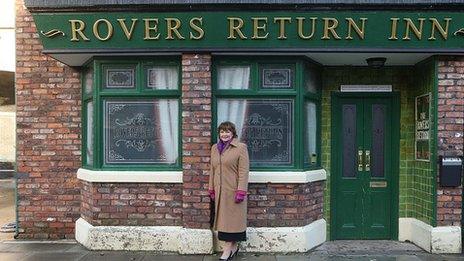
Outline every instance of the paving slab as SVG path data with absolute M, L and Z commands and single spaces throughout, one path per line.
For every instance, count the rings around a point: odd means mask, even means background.
M 63 260 L 70 261 L 78 261 L 86 254 L 84 253 L 64 253 L 50 252 L 48 253 L 44 252 L 40 252 L 38 253 L 32 253 L 26 257 L 20 260 L 21 261 L 65 261 Z
M 75 248 L 77 244 L 75 243 L 53 243 L 35 242 L 27 241 L 29 242 L 13 241 L 3 242 L 0 247 L 0 251 L 9 252 L 62 252 L 66 252 L 67 250 Z
M 25 259 L 26 257 L 30 255 L 31 254 L 25 253 L 0 253 L 0 260 L 3 261 L 21 261 Z
M 145 252 L 133 251 L 135 252 L 123 251 L 90 251 L 86 253 L 83 253 L 86 255 L 82 257 L 78 260 L 81 261 L 92 261 L 96 260 L 101 261 L 141 261 L 145 256 Z
M 154 253 L 150 254 L 148 252 L 142 260 L 143 261 L 150 261 L 154 260 L 159 261 L 178 261 L 176 260 L 183 261 L 204 261 L 205 256 L 203 255 L 161 255 Z M 218 257 L 215 258 L 210 260 L 218 260 Z
M 343 261 L 347 260 L 360 261 L 453 261 L 464 260 L 464 255 L 444 255 L 430 254 L 411 244 L 393 241 L 336 241 L 332 242 L 327 242 L 314 250 L 306 253 L 285 254 L 277 253 L 246 253 L 240 252 L 234 261 L 295 261 L 299 260 L 316 261 Z M 212 255 L 180 255 L 173 253 L 146 251 L 90 251 L 73 240 L 61 240 L 57 241 L 8 241 L 0 243 L 0 261 L 63 261 L 95 261 L 146 261 L 150 260 L 163 261 L 207 261 L 218 260 L 220 253 Z

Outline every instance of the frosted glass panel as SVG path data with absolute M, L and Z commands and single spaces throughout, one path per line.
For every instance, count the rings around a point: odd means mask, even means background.
M 168 89 L 178 89 L 178 72 L 177 67 L 161 66 L 153 67 L 147 68 L 147 89 L 155 89 L 159 90 Z
M 173 99 L 171 100 L 157 100 L 119 101 L 107 100 L 104 103 L 104 132 L 105 164 L 127 164 L 144 163 L 148 164 L 157 163 L 173 164 L 177 161 L 178 155 L 178 101 Z
M 305 119 L 305 131 L 304 150 L 305 154 L 304 155 L 304 163 L 313 165 L 317 163 L 317 159 L 318 157 L 316 149 L 317 122 L 316 104 L 312 102 L 306 102 L 305 105 L 306 118 Z
M 250 83 L 250 66 L 219 66 L 218 69 L 218 89 L 249 89 Z
M 274 166 L 291 165 L 293 162 L 293 100 L 288 99 L 284 100 L 276 99 L 269 100 L 247 99 L 220 99 L 218 102 L 218 123 L 225 121 L 230 121 L 236 124 L 238 132 L 239 138 L 248 145 L 251 166 Z

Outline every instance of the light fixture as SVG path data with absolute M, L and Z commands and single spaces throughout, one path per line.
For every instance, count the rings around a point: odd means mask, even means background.
M 382 57 L 374 57 L 370 58 L 367 58 L 366 61 L 369 67 L 373 68 L 378 69 L 383 67 L 387 59 L 388 58 Z

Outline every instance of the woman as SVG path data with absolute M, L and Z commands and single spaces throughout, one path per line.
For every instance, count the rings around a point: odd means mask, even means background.
M 218 231 L 218 237 L 220 241 L 225 241 L 224 250 L 220 260 L 229 260 L 236 256 L 239 248 L 237 242 L 246 240 L 247 203 L 246 198 L 248 183 L 249 161 L 247 148 L 245 144 L 238 141 L 235 126 L 233 123 L 227 121 L 220 124 L 218 128 L 219 142 L 211 147 L 211 166 L 208 190 L 211 199 L 215 201 L 215 215 L 213 229 Z

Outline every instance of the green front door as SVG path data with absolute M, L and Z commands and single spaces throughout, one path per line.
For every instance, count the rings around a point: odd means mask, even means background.
M 332 207 L 333 211 L 332 232 L 333 239 L 393 239 L 394 235 L 393 230 L 396 223 L 391 220 L 397 218 L 393 198 L 395 185 L 394 178 L 395 174 L 393 161 L 395 149 L 394 134 L 395 122 L 393 116 L 392 96 L 387 95 L 380 97 L 358 97 L 351 95 L 340 95 L 334 96 L 333 111 L 333 130 L 334 146 L 332 150 L 333 168 L 332 174 L 333 187 L 333 194 Z

